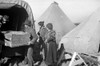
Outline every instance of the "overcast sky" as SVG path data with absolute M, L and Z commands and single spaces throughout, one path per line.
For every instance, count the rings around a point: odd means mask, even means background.
M 50 5 L 52 3 L 55 1 L 59 4 L 59 6 L 69 18 L 72 22 L 82 22 L 84 20 L 92 13 L 98 8 L 100 7 L 100 0 L 24 0 L 28 2 L 32 9 L 35 20 L 39 18 L 43 13 Z

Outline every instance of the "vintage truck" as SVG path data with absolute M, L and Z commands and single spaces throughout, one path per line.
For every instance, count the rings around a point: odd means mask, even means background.
M 22 40 L 25 41 L 24 39 L 27 33 L 22 32 L 23 26 L 25 22 L 26 19 L 30 20 L 31 24 L 31 27 L 35 28 L 34 27 L 34 19 L 31 8 L 30 7 L 27 2 L 26 2 L 22 0 L 0 0 L 0 15 L 5 16 L 3 15 L 7 15 L 9 17 L 7 22 L 5 24 L 4 23 L 0 29 L 2 33 L 3 32 L 6 38 L 11 39 L 11 40 L 7 42 L 5 39 L 5 45 L 2 46 L 1 54 L 0 57 L 2 58 L 6 57 L 11 58 L 11 57 L 20 56 L 25 57 L 26 52 L 29 45 L 26 44 L 28 43 L 26 43 L 21 42 Z M 14 42 L 11 42 L 15 39 L 15 44 L 12 43 Z M 16 44 L 16 40 L 18 43 L 19 42 L 18 44 L 17 42 Z M 19 38 L 16 38 L 17 36 Z M 19 44 L 19 43 L 21 43 L 22 44 Z M 15 35 L 16 37 L 14 37 Z M 21 36 L 25 36 L 23 37 Z M 27 39 L 27 36 L 26 38 Z

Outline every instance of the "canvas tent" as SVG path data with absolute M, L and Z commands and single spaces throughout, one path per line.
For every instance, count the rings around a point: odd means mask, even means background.
M 47 23 L 52 23 L 54 27 L 55 32 L 56 30 L 57 36 L 57 42 L 59 42 L 62 36 L 63 36 L 75 27 L 75 26 L 71 21 L 65 14 L 58 5 L 59 4 L 55 2 L 53 3 L 52 3 L 42 15 L 37 19 L 35 23 L 36 31 L 38 32 L 39 29 L 38 22 L 43 21 L 44 21 L 45 26 Z
M 100 35 L 100 8 L 98 9 L 86 20 L 84 21 L 86 22 L 83 22 L 75 28 L 70 32 L 63 37 L 60 42 L 59 46 L 60 48 L 61 43 L 63 43 L 65 48 L 67 52 L 76 52 L 89 54 L 96 55 L 98 52 L 99 47 Z
M 24 2 L 26 1 L 20 0 L 0 0 L 0 15 L 8 15 L 9 17 L 9 22 L 8 22 L 4 25 L 2 26 L 1 30 L 5 31 L 10 30 L 16 31 L 20 31 L 21 27 L 25 21 L 27 17 L 31 22 L 33 25 L 34 20 L 31 8 L 30 7 L 28 4 L 29 3 Z

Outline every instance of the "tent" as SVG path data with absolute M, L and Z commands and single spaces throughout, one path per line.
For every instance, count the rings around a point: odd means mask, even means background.
M 56 30 L 57 36 L 57 42 L 59 42 L 62 36 L 63 36 L 75 27 L 75 26 L 71 21 L 65 14 L 58 5 L 59 4 L 55 2 L 53 3 L 52 3 L 42 15 L 37 19 L 35 23 L 36 31 L 37 33 L 39 29 L 38 22 L 40 21 L 44 21 L 45 25 L 48 23 L 52 23 L 54 27 L 55 32 Z
M 5 24 L 2 26 L 1 30 L 4 31 L 11 30 L 16 31 L 20 31 L 21 30 L 21 26 L 22 26 L 26 19 L 27 17 L 31 22 L 33 25 L 34 20 L 31 8 L 30 7 L 28 4 L 29 3 L 24 2 L 26 1 L 20 0 L 0 0 L 0 15 L 5 15 L 9 16 L 9 21 Z
M 75 28 L 70 32 L 63 37 L 62 38 L 60 42 L 59 46 L 60 48 L 61 43 L 63 43 L 65 48 L 67 52 L 75 52 L 84 53 L 88 54 L 95 55 L 98 53 L 99 48 L 100 34 L 100 8 L 98 9 L 93 13 L 92 14 L 91 16 Z

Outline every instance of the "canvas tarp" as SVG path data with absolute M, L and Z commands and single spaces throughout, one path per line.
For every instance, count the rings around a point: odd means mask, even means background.
M 36 31 L 38 32 L 39 31 L 39 27 L 38 22 L 43 21 L 44 21 L 45 26 L 47 23 L 52 23 L 54 27 L 54 29 L 56 32 L 57 44 L 59 42 L 62 36 L 63 36 L 74 28 L 75 26 L 71 21 L 65 14 L 58 5 L 59 4 L 55 2 L 53 3 L 52 3 L 44 13 L 37 19 L 35 23 Z
M 65 48 L 67 52 L 76 52 L 89 54 L 93 54 L 94 55 L 98 53 L 99 46 L 100 36 L 100 8 L 94 12 L 89 18 L 90 19 L 88 19 L 84 22 L 79 25 L 70 32 L 63 37 L 60 42 L 59 46 L 60 48 L 61 43 L 63 43 Z
M 21 6 L 22 7 L 27 11 L 28 15 L 28 18 L 33 24 L 34 20 L 31 8 L 29 7 L 31 6 L 27 5 L 29 4 L 22 0 L 0 0 L 0 10 L 2 7 L 2 9 L 11 7 L 17 4 L 18 6 L 19 4 L 19 8 Z

